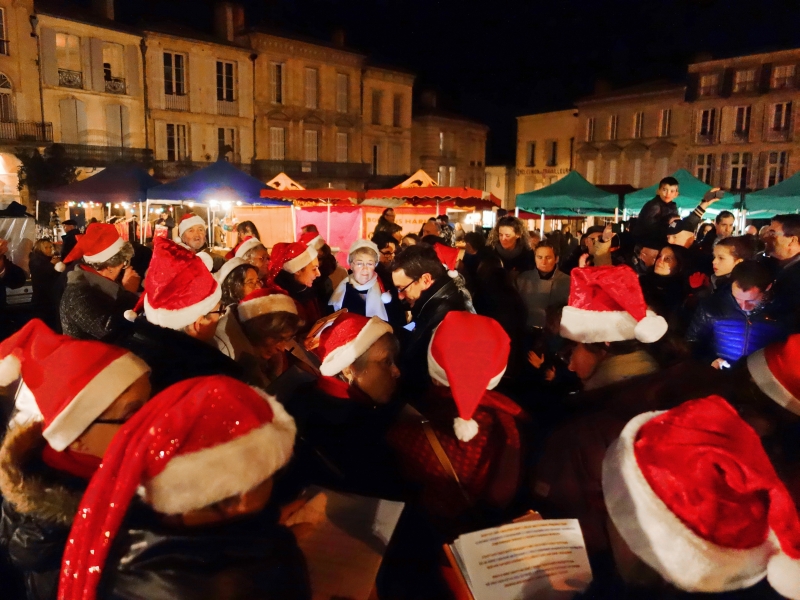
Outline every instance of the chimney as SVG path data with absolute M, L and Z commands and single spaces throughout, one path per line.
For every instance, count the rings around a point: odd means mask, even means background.
M 92 0 L 92 8 L 95 13 L 100 16 L 113 21 L 115 17 L 114 0 Z
M 334 45 L 339 48 L 345 48 L 345 41 L 346 37 L 344 29 L 339 28 L 334 31 L 332 35 L 332 41 Z
M 218 37 L 230 42 L 233 42 L 236 35 L 240 33 L 245 27 L 244 12 L 243 6 L 232 2 L 222 2 L 215 5 L 214 14 L 214 27 L 215 33 Z
M 594 94 L 598 95 L 605 94 L 611 92 L 613 88 L 611 83 L 605 79 L 599 78 L 595 80 L 594 89 Z
M 426 108 L 433 109 L 437 107 L 437 93 L 431 90 L 427 90 L 421 93 L 420 102 L 422 106 Z

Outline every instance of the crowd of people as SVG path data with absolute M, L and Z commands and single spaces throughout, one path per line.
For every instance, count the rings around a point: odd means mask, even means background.
M 667 177 L 637 217 L 620 229 L 611 225 L 531 233 L 523 221 L 502 212 L 488 235 L 451 225 L 446 216 L 428 220 L 418 234 L 405 234 L 388 208 L 369 238 L 352 241 L 345 270 L 314 225 L 305 227 L 299 240 L 266 246 L 253 222 L 239 222 L 237 243 L 224 258 L 208 247 L 204 220 L 189 213 L 174 225 L 174 239 L 156 237 L 150 249 L 123 241 L 112 225 L 92 223 L 81 236 L 68 231 L 59 260 L 52 240 L 37 240 L 30 262 L 37 317 L 0 341 L 0 389 L 6 429 L 0 448 L 0 585 L 5 599 L 178 598 L 302 599 L 312 595 L 299 527 L 292 519 L 302 491 L 311 485 L 406 503 L 374 586 L 379 599 L 454 598 L 442 545 L 467 532 L 509 522 L 532 508 L 547 519 L 578 518 L 594 576 L 583 598 L 800 598 L 800 252 L 800 215 L 778 215 L 762 228 L 735 235 L 735 216 L 726 211 L 704 220 L 718 196 L 714 189 L 683 219 L 674 204 L 679 182 Z M 0 241 L 0 291 L 26 281 Z

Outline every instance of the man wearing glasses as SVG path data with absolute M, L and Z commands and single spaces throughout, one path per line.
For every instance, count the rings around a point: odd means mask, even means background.
M 774 216 L 765 235 L 766 254 L 778 261 L 778 269 L 775 282 L 772 289 L 776 306 L 791 320 L 789 324 L 793 331 L 797 331 L 800 313 L 800 215 L 792 214 Z

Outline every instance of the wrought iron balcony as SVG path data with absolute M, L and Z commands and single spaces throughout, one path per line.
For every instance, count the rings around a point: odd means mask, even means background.
M 120 94 L 126 94 L 126 80 L 123 78 L 112 77 L 105 79 L 105 90 L 107 93 Z
M 63 69 L 58 69 L 59 83 L 59 87 L 66 87 L 70 88 L 83 89 L 83 77 L 82 72 Z
M 239 116 L 239 112 L 238 101 L 231 101 L 217 100 L 217 112 L 219 115 L 232 116 Z
M 734 130 L 732 133 L 732 140 L 739 142 L 749 142 L 749 130 Z
M 100 167 L 119 162 L 130 163 L 137 163 L 149 167 L 153 161 L 153 151 L 148 149 L 110 146 L 100 146 L 76 144 L 56 144 L 64 149 L 65 157 L 73 163 L 79 166 L 94 167 Z
M 255 160 L 252 166 L 252 175 L 257 178 L 267 180 L 282 172 L 293 178 L 305 179 L 314 178 L 349 179 L 367 179 L 371 173 L 371 165 L 367 163 L 344 163 L 311 161 L 269 160 Z
M 23 142 L 27 141 L 34 142 L 52 142 L 53 138 L 53 128 L 52 123 L 32 122 L 27 121 L 19 122 L 0 122 L 0 141 L 10 140 Z
M 179 94 L 165 94 L 165 109 L 169 110 L 184 111 L 189 111 L 189 98 L 187 94 L 177 95 Z
M 768 129 L 766 133 L 766 141 L 772 142 L 791 141 L 791 131 L 788 127 L 783 129 Z
M 214 163 L 206 162 L 185 160 L 177 161 L 155 161 L 153 165 L 154 171 L 153 176 L 160 180 L 170 180 L 179 178 L 209 166 Z M 250 173 L 250 164 L 231 163 L 237 168 L 247 173 Z
M 714 144 L 716 142 L 716 138 L 715 134 L 711 133 L 698 133 L 696 140 L 697 144 L 701 144 L 706 145 Z

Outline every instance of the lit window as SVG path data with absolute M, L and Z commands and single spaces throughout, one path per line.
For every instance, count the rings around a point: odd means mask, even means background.
M 755 90 L 755 69 L 748 69 L 746 70 L 737 70 L 734 75 L 733 92 L 737 93 L 742 92 L 751 92 Z
M 173 124 L 171 123 L 166 125 L 167 135 L 167 161 L 175 161 L 184 160 L 188 157 L 187 150 L 187 145 L 186 124 Z
M 776 89 L 791 88 L 795 87 L 795 65 L 780 65 L 773 68 L 771 82 L 771 88 Z
M 177 95 L 181 96 L 186 94 L 185 77 L 185 55 L 168 52 L 164 52 L 163 56 L 165 91 L 165 95 Z

